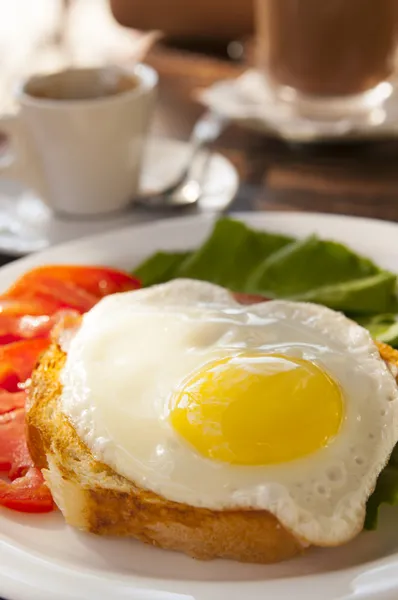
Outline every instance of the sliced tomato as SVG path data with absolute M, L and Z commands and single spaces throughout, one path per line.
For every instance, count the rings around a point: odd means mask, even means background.
M 28 339 L 32 339 L 47 338 L 49 335 L 54 325 L 58 323 L 66 311 L 57 311 L 55 314 L 50 316 L 46 315 L 35 316 L 27 315 L 20 317 L 15 325 L 14 333 L 19 340 Z M 1 317 L 0 319 L 0 325 L 1 323 Z
M 54 503 L 50 492 L 39 469 L 32 467 L 22 476 L 9 483 L 0 480 L 0 505 L 18 511 L 28 513 L 42 513 L 51 512 L 54 508 Z
M 43 274 L 54 279 L 63 281 L 67 280 L 73 283 L 87 292 L 99 298 L 110 294 L 133 290 L 141 287 L 139 280 L 125 272 L 107 267 L 71 265 L 57 265 L 55 266 L 47 266 L 41 267 L 30 272 L 32 277 Z
M 30 339 L 46 337 L 48 336 L 53 324 L 53 317 L 48 315 L 28 315 L 14 316 L 2 315 L 0 312 L 0 346 L 25 339 Z
M 4 296 L 0 298 L 0 345 L 8 344 L 21 339 L 39 337 L 45 337 L 48 333 L 42 333 L 43 328 L 48 320 L 54 313 L 57 309 L 57 305 L 53 301 L 49 303 L 45 301 L 39 302 L 38 299 L 33 300 L 22 300 L 10 298 Z
M 42 315 L 51 315 L 54 311 L 54 301 L 47 302 L 36 299 L 26 300 L 20 300 L 16 298 L 10 298 L 4 295 L 0 297 L 0 317 L 15 317 L 27 315 L 39 316 Z
M 48 346 L 50 332 L 56 324 L 70 315 L 76 320 L 76 314 L 87 312 L 105 295 L 137 289 L 140 285 L 137 279 L 123 272 L 103 267 L 63 266 L 40 267 L 25 274 L 0 298 L 0 470 L 8 475 L 11 484 L 0 480 L 0 505 L 23 512 L 48 512 L 54 508 L 53 500 L 40 472 L 33 464 L 26 444 L 24 407 L 26 395 L 20 386 L 29 378 L 40 355 Z
M 24 301 L 35 301 L 44 302 L 48 305 L 52 306 L 52 313 L 65 308 L 72 308 L 81 312 L 85 312 L 91 309 L 97 302 L 99 298 L 79 287 L 71 281 L 56 279 L 45 273 L 36 273 L 32 271 L 21 277 L 7 292 L 6 298 L 15 298 Z
M 65 309 L 56 312 L 52 315 L 32 315 L 28 314 L 20 316 L 9 316 L 0 314 L 0 346 L 14 342 L 23 340 L 43 338 L 48 338 L 54 326 L 64 319 L 68 315 L 77 316 L 79 312 Z
M 25 412 L 23 408 L 18 408 L 0 417 L 0 471 L 7 474 L 11 480 L 22 476 L 29 468 L 34 466 L 27 447 L 25 435 Z
M 0 416 L 0 470 L 8 475 L 10 482 L 0 480 L 0 505 L 18 511 L 35 513 L 53 511 L 54 505 L 51 494 L 39 469 L 35 468 L 27 447 L 25 435 L 25 409 L 16 409 L 6 415 Z
M 238 292 L 234 292 L 233 295 L 235 299 L 236 300 L 240 303 L 246 305 L 248 305 L 267 301 L 270 299 L 268 298 L 260 295 L 243 293 Z
M 30 377 L 39 357 L 48 346 L 50 342 L 48 339 L 35 339 L 33 340 L 19 341 L 0 347 L 0 388 L 12 392 L 20 391 L 19 385 L 24 382 Z
M 26 401 L 26 391 L 22 390 L 18 392 L 10 392 L 6 390 L 0 390 L 0 415 L 5 414 L 18 408 L 24 408 Z
M 22 316 L 12 316 L 4 315 L 0 313 L 0 345 L 11 343 L 20 339 L 18 334 L 19 322 Z
M 21 277 L 6 293 L 6 297 L 27 301 L 33 301 L 53 303 L 54 310 L 65 308 L 72 308 L 81 312 L 85 312 L 91 309 L 100 298 L 113 293 L 136 289 L 140 286 L 138 280 L 125 273 L 111 269 L 98 267 L 71 266 L 62 265 L 58 266 L 46 266 L 33 269 Z

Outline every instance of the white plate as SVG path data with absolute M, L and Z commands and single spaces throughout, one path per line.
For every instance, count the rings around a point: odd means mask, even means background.
M 160 216 L 160 213 L 131 208 L 125 211 L 96 219 L 80 218 L 75 219 L 61 218 L 53 214 L 34 193 L 18 183 L 10 180 L 0 179 L 0 253 L 19 256 L 74 239 L 116 229 L 126 225 L 151 221 Z M 185 163 L 189 150 L 189 143 L 163 138 L 154 138 L 149 141 L 141 181 L 142 192 L 164 188 L 178 176 Z M 211 155 L 208 172 L 203 183 L 204 191 L 196 207 L 192 210 L 200 213 L 223 211 L 228 207 L 237 192 L 239 180 L 235 167 L 223 156 L 215 152 Z M 206 153 L 203 152 L 194 163 L 192 171 L 192 177 L 200 176 Z M 166 215 L 174 215 L 171 210 Z
M 148 547 L 137 541 L 100 538 L 68 528 L 59 513 L 46 516 L 22 515 L 4 510 L 0 511 L 0 595 L 12 600 L 257 600 L 396 600 L 398 596 L 398 509 L 384 507 L 380 527 L 376 532 L 364 532 L 356 540 L 341 548 L 311 550 L 302 557 L 273 566 L 247 565 L 225 561 L 199 562 L 179 554 Z M 209 215 L 201 215 L 132 227 L 60 246 L 18 261 L 0 269 L 0 292 L 31 266 L 47 263 L 102 263 L 129 269 L 157 249 L 186 249 L 199 245 L 209 233 L 214 218 Z M 236 215 L 251 226 L 301 237 L 314 232 L 325 238 L 332 238 L 346 243 L 358 251 L 369 255 L 383 267 L 393 269 L 398 263 L 398 224 L 348 217 L 313 214 L 283 213 L 255 214 Z

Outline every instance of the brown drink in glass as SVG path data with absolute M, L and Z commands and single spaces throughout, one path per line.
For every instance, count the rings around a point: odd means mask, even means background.
M 327 114 L 328 102 L 335 111 L 337 104 L 344 111 L 344 99 L 348 110 L 352 111 L 356 103 L 358 110 L 365 110 L 384 101 L 391 92 L 392 86 L 386 83 L 394 73 L 398 32 L 398 0 L 257 0 L 258 50 L 258 67 L 263 70 L 278 96 L 284 100 L 301 103 L 311 110 L 311 101 L 314 108 L 323 107 Z

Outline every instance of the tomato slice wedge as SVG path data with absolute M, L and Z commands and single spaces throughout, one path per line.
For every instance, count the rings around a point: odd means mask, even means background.
M 6 473 L 11 480 L 22 476 L 29 468 L 34 466 L 27 447 L 25 436 L 25 412 L 23 408 L 19 408 L 12 411 L 0 417 L 0 472 Z
M 107 267 L 103 267 L 74 265 L 56 265 L 54 266 L 46 266 L 40 267 L 30 272 L 32 277 L 39 275 L 45 275 L 55 280 L 68 281 L 72 282 L 77 286 L 98 298 L 115 293 L 133 290 L 141 287 L 139 280 L 133 276 L 125 272 Z
M 69 315 L 75 316 L 89 310 L 103 297 L 110 294 L 137 289 L 141 286 L 138 280 L 124 272 L 104 267 L 91 267 L 62 265 L 36 268 L 22 276 L 0 299 L 0 471 L 7 475 L 11 482 L 0 481 L 0 505 L 22 512 L 48 512 L 54 508 L 53 500 L 39 469 L 35 468 L 27 447 L 25 435 L 25 413 L 24 409 L 26 394 L 21 385 L 29 378 L 40 355 L 48 346 L 50 333 L 55 325 Z
M 263 296 L 254 294 L 250 294 L 238 292 L 233 292 L 233 296 L 237 302 L 241 304 L 248 305 L 267 301 L 270 299 Z
M 10 298 L 4 295 L 0 297 L 0 317 L 15 317 L 27 315 L 33 315 L 37 316 L 42 315 L 51 315 L 54 311 L 54 302 L 50 302 L 46 303 L 44 300 L 40 301 L 38 299 L 24 300 L 20 300 L 16 298 Z
M 19 341 L 5 345 L 0 348 L 0 388 L 10 392 L 15 392 L 20 391 L 19 385 L 24 382 L 30 377 L 39 357 L 48 346 L 50 342 L 48 339 L 35 339 L 33 340 Z
M 4 296 L 0 298 L 0 345 L 11 343 L 26 338 L 41 337 L 45 337 L 48 333 L 43 332 L 46 323 L 51 315 L 56 311 L 57 307 L 53 301 L 49 303 L 44 301 L 32 300 L 22 300 L 10 298 Z
M 22 476 L 9 483 L 0 480 L 0 505 L 16 511 L 27 513 L 44 513 L 51 512 L 54 508 L 54 503 L 50 491 L 46 485 L 43 476 L 38 468 L 32 467 Z
M 14 298 L 25 301 L 37 301 L 46 303 L 51 309 L 51 314 L 61 309 L 68 308 L 72 308 L 80 312 L 85 312 L 91 309 L 99 299 L 83 289 L 76 286 L 73 282 L 54 279 L 50 276 L 44 273 L 38 273 L 33 276 L 33 273 L 27 273 L 8 290 L 6 296 L 8 298 Z
M 50 491 L 46 485 L 40 470 L 34 466 L 27 447 L 25 435 L 25 410 L 21 408 L 12 411 L 0 417 L 0 471 L 6 473 L 11 482 L 0 480 L 0 505 L 21 512 L 36 513 L 51 512 L 54 508 L 54 503 Z
M 24 339 L 30 339 L 42 337 L 47 337 L 52 327 L 52 317 L 48 315 L 28 315 L 14 316 L 2 315 L 0 312 L 0 346 L 3 345 L 12 343 Z
M 0 314 L 0 346 L 18 341 L 25 340 L 43 338 L 48 338 L 54 326 L 64 319 L 68 315 L 78 316 L 78 311 L 63 309 L 51 315 L 32 315 L 28 314 L 19 316 L 9 316 Z
M 26 401 L 26 392 L 22 390 L 18 392 L 10 392 L 6 390 L 0 390 L 0 416 L 16 409 L 20 408 L 24 408 Z
M 108 268 L 60 265 L 39 267 L 30 271 L 21 277 L 7 292 L 5 297 L 9 299 L 16 299 L 26 302 L 44 302 L 55 311 L 64 308 L 72 308 L 80 312 L 85 312 L 91 309 L 101 297 L 114 293 L 137 289 L 140 285 L 137 279 L 125 273 Z

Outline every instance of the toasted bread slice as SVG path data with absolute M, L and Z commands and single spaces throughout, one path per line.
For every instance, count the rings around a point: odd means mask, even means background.
M 219 557 L 248 562 L 269 563 L 287 559 L 303 551 L 306 545 L 283 527 L 273 515 L 266 511 L 251 510 L 215 511 L 174 502 L 137 486 L 104 464 L 95 460 L 89 449 L 81 440 L 70 422 L 60 409 L 60 397 L 61 393 L 60 372 L 64 364 L 66 355 L 55 341 L 44 355 L 33 375 L 27 409 L 27 433 L 28 445 L 35 464 L 41 468 L 54 497 L 68 524 L 93 533 L 104 535 L 130 536 L 159 547 L 183 552 L 195 558 L 208 559 Z M 397 371 L 398 352 L 388 346 L 379 344 L 380 354 Z

